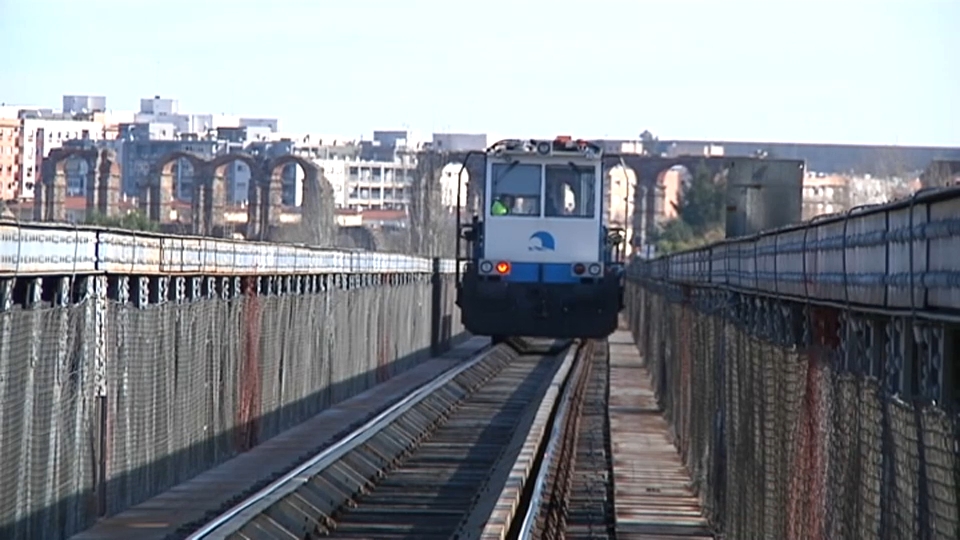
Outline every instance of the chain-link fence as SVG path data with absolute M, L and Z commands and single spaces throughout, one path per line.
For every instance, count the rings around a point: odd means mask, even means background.
M 732 539 L 954 539 L 960 537 L 960 442 L 960 425 L 955 400 L 928 401 L 918 381 L 930 379 L 919 372 L 935 367 L 949 374 L 939 379 L 952 388 L 939 388 L 938 395 L 956 397 L 955 367 L 960 326 L 800 305 L 709 289 L 671 288 L 657 282 L 635 280 L 626 285 L 630 323 L 687 466 L 692 472 L 708 515 Z
M 453 303 L 453 275 L 409 274 L 389 276 L 307 276 L 246 279 L 237 292 L 215 287 L 160 303 L 165 293 L 130 296 L 149 299 L 144 303 L 123 299 L 105 277 L 84 278 L 107 288 L 102 295 L 80 293 L 70 306 L 41 301 L 27 309 L 10 305 L 0 312 L 0 478 L 0 538 L 61 538 L 88 527 L 101 515 L 115 514 L 190 478 L 352 396 L 412 366 L 462 336 L 459 314 Z

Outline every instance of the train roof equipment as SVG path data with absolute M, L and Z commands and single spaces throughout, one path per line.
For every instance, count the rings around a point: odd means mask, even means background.
M 499 157 L 533 155 L 547 157 L 551 156 L 564 157 L 578 157 L 599 160 L 602 156 L 602 150 L 600 146 L 587 140 L 579 139 L 574 140 L 569 136 L 558 136 L 552 140 L 541 140 L 531 139 L 527 140 L 513 139 L 507 139 L 496 142 L 486 150 L 488 156 Z

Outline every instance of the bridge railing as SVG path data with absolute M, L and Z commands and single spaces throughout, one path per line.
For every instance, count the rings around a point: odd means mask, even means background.
M 454 261 L 397 255 L 88 228 L 2 222 L 0 226 L 0 479 L 0 538 L 62 538 L 90 526 L 99 516 L 112 515 L 188 479 L 435 354 L 465 337 L 454 301 Z
M 865 208 L 653 260 L 634 262 L 628 269 L 628 318 L 687 466 L 694 472 L 700 495 L 714 522 L 736 538 L 955 538 L 960 536 L 960 415 L 960 189 L 944 189 L 919 193 L 911 199 Z

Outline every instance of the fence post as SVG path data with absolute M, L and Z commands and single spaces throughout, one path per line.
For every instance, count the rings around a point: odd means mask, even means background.
M 95 437 L 94 450 L 94 487 L 96 495 L 96 517 L 105 517 L 110 512 L 109 483 L 112 479 L 109 473 L 111 453 L 110 441 L 111 429 L 110 401 L 108 392 L 107 369 L 108 356 L 112 343 L 107 342 L 109 331 L 107 327 L 109 323 L 107 316 L 108 300 L 113 300 L 118 303 L 128 301 L 129 285 L 126 280 L 112 279 L 105 276 L 92 276 L 84 279 L 82 289 L 84 297 L 89 303 L 85 324 L 87 337 L 94 337 L 91 341 L 85 344 L 85 355 L 88 362 L 92 363 L 95 392 L 94 413 L 97 418 L 92 436 Z
M 442 282 L 440 272 L 440 258 L 434 257 L 432 260 L 431 285 L 431 323 L 430 338 L 431 356 L 440 356 L 441 350 L 442 290 Z

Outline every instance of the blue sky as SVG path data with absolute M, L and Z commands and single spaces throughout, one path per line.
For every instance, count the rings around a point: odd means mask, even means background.
M 136 109 L 139 98 L 157 94 L 179 98 L 182 110 L 280 117 L 282 130 L 358 135 L 377 129 L 404 127 L 420 131 L 486 132 L 506 136 L 634 137 L 646 128 L 663 138 L 960 145 L 960 6 L 960 0 L 793 1 L 623 0 L 459 0 L 250 1 L 246 0 L 0 0 L 0 102 L 58 107 L 62 93 L 105 94 L 111 109 Z

